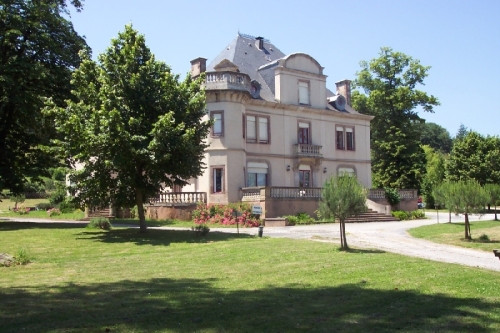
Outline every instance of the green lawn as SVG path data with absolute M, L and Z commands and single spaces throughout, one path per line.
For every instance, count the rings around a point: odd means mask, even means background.
M 471 248 L 490 252 L 494 249 L 500 249 L 500 221 L 477 221 L 470 223 L 471 227 L 472 240 L 464 240 L 464 223 L 443 223 L 424 226 L 408 230 L 413 237 L 422 238 L 439 243 L 440 243 Z M 488 235 L 489 241 L 480 239 L 480 235 Z
M 11 201 L 7 198 L 2 198 L 0 204 L 0 214 L 5 213 L 9 211 L 9 207 L 12 209 L 15 205 L 15 203 Z M 48 199 L 27 199 L 22 203 L 18 205 L 22 205 L 25 207 L 34 207 L 39 203 L 49 203 Z
M 144 236 L 135 229 L 116 228 L 109 232 L 84 229 L 82 224 L 71 225 L 0 222 L 0 251 L 13 254 L 22 247 L 28 248 L 34 260 L 28 266 L 0 267 L 0 332 L 106 332 L 191 332 L 480 332 L 500 332 L 500 273 L 370 250 L 338 251 L 335 244 L 285 239 L 258 238 L 245 235 L 213 233 L 202 239 L 190 231 L 149 230 Z

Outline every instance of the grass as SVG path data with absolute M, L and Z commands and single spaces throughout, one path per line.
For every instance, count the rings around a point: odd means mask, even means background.
M 443 223 L 424 226 L 408 230 L 411 236 L 429 240 L 434 242 L 458 246 L 476 249 L 490 252 L 494 249 L 500 248 L 500 221 L 478 221 L 470 223 L 471 229 L 472 240 L 464 240 L 464 223 Z M 490 241 L 481 240 L 481 235 L 486 234 Z
M 9 212 L 9 207 L 12 209 L 15 205 L 15 203 L 9 200 L 11 199 L 8 198 L 1 198 L 0 207 L 0 214 Z M 24 202 L 19 204 L 19 205 L 23 205 L 25 207 L 34 207 L 39 203 L 49 203 L 48 199 L 25 199 L 25 201 Z
M 210 232 L 204 239 L 191 231 L 151 230 L 146 234 L 139 234 L 136 229 L 116 228 L 110 231 L 85 230 L 84 224 L 45 224 L 0 222 L 0 252 L 14 253 L 21 245 L 29 250 L 33 262 L 27 265 L 0 269 L 0 319 L 2 332 L 317 332 L 500 332 L 500 273 L 369 250 L 338 251 L 333 244 L 285 239 L 257 238 L 250 236 Z
M 61 215 L 54 216 L 50 217 L 46 211 L 31 211 L 27 214 L 22 215 L 21 214 L 10 211 L 6 212 L 0 213 L 0 217 L 8 217 L 31 218 L 48 219 L 55 220 L 81 220 L 84 216 L 84 212 L 80 211 L 76 211 L 71 213 L 61 213 Z

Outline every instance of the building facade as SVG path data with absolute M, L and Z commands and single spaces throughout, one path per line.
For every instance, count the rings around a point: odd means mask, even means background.
M 207 117 L 213 120 L 204 161 L 206 165 L 205 173 L 182 189 L 183 192 L 206 192 L 208 203 L 220 203 L 237 202 L 250 196 L 259 196 L 259 189 L 267 188 L 291 196 L 317 196 L 309 190 L 321 188 L 328 177 L 344 172 L 354 174 L 367 189 L 371 187 L 370 130 L 371 116 L 361 114 L 352 109 L 350 99 L 350 80 L 336 82 L 335 93 L 327 88 L 327 77 L 323 73 L 323 68 L 312 56 L 302 53 L 285 54 L 264 38 L 239 34 L 215 59 L 208 63 L 203 57 L 191 61 L 191 72 L 194 77 L 206 72 Z M 181 189 L 173 189 L 176 193 Z

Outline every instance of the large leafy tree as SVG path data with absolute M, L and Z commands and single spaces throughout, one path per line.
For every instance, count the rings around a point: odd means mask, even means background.
M 421 108 L 427 112 L 433 112 L 433 106 L 440 105 L 437 98 L 417 89 L 417 85 L 422 85 L 430 67 L 422 66 L 419 61 L 399 52 L 394 51 L 390 48 L 385 47 L 381 49 L 379 57 L 368 62 L 362 60 L 361 65 L 362 69 L 358 74 L 353 86 L 361 90 L 354 90 L 352 96 L 353 106 L 360 112 L 375 116 L 371 123 L 372 172 L 374 185 L 378 187 L 407 188 L 415 188 L 420 189 L 422 180 L 425 173 L 425 155 L 420 143 L 421 136 L 420 127 L 423 121 L 418 115 L 417 109 Z
M 346 249 L 348 248 L 345 230 L 345 220 L 349 217 L 358 215 L 366 210 L 366 194 L 364 189 L 357 179 L 357 178 L 347 174 L 343 174 L 337 177 L 330 177 L 325 183 L 323 187 L 321 201 L 319 206 L 319 210 L 322 217 L 329 218 L 338 219 L 340 224 L 341 248 Z
M 83 165 L 82 169 L 73 171 L 69 177 L 74 182 L 78 200 L 88 205 L 104 206 L 110 204 L 127 207 L 137 205 L 141 232 L 146 232 L 146 227 L 143 206 L 148 198 L 156 195 L 164 186 L 185 185 L 191 178 L 201 174 L 204 166 L 202 162 L 204 150 L 207 146 L 204 142 L 210 127 L 209 121 L 201 121 L 205 114 L 205 95 L 202 86 L 203 76 L 194 81 L 189 75 L 180 82 L 178 75 L 174 75 L 165 63 L 157 61 L 145 43 L 145 37 L 127 25 L 105 52 L 99 56 L 97 62 L 90 59 L 88 53 L 82 53 L 82 63 L 73 75 L 74 94 L 77 102 L 68 101 L 68 108 L 47 107 L 48 113 L 55 117 L 57 129 L 65 138 L 57 143 L 72 165 Z
M 422 192 L 425 196 L 425 200 L 426 206 L 433 209 L 436 203 L 433 193 L 433 189 L 438 185 L 444 181 L 445 177 L 445 157 L 443 153 L 434 149 L 430 146 L 424 145 L 423 147 L 426 157 L 426 173 L 423 180 L 422 185 Z
M 70 84 L 71 72 L 79 63 L 78 51 L 87 47 L 83 38 L 78 35 L 68 19 L 67 4 L 71 3 L 78 11 L 83 7 L 80 0 L 0 0 L 0 190 L 7 188 L 14 192 L 21 192 L 26 177 L 37 177 L 41 175 L 48 175 L 47 168 L 58 161 L 40 147 L 47 144 L 54 134 L 51 121 L 45 119 L 40 111 L 45 98 L 50 97 L 56 105 L 64 106 L 64 100 L 70 97 Z
M 423 145 L 427 145 L 431 147 L 435 150 L 444 153 L 449 153 L 453 145 L 453 141 L 449 133 L 446 129 L 439 125 L 435 123 L 430 122 L 426 122 L 421 125 L 421 142 Z
M 500 184 L 500 165 L 498 162 L 500 159 L 500 138 L 495 136 L 484 136 L 474 131 L 470 131 L 462 138 L 455 141 L 446 166 L 447 178 L 453 181 L 474 179 L 482 185 L 489 184 Z

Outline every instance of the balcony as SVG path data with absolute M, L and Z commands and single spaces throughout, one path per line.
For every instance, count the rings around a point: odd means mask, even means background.
M 298 157 L 322 158 L 322 154 L 321 150 L 322 146 L 317 145 L 305 144 L 295 144 L 294 147 L 294 155 Z
M 238 90 L 250 92 L 250 87 L 251 79 L 247 74 L 230 71 L 218 71 L 214 72 L 207 72 L 205 82 L 205 90 Z

